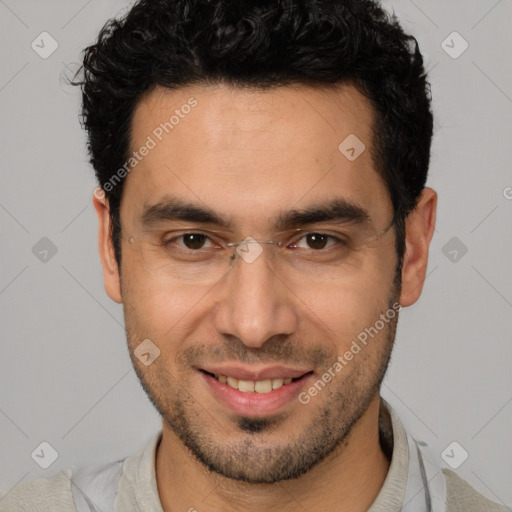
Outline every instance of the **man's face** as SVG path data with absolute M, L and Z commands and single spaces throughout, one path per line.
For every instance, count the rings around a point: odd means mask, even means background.
M 376 241 L 347 254 L 337 268 L 321 259 L 314 264 L 295 259 L 294 249 L 263 243 L 258 257 L 249 263 L 231 248 L 234 259 L 214 260 L 225 248 L 215 249 L 217 241 L 274 240 L 277 220 L 293 210 L 302 211 L 337 201 L 347 201 L 367 211 L 367 223 L 325 220 L 292 225 L 315 232 L 335 232 L 348 226 L 353 233 L 383 231 L 394 217 L 386 186 L 375 171 L 371 156 L 373 112 L 368 100 L 349 85 L 333 90 L 284 87 L 269 91 L 237 90 L 224 86 L 204 87 L 192 86 L 174 91 L 157 88 L 141 100 L 134 114 L 131 150 L 136 152 L 152 138 L 151 148 L 126 178 L 121 207 L 122 242 L 121 290 L 130 353 L 139 378 L 163 418 L 170 435 L 177 437 L 209 468 L 228 477 L 249 482 L 275 482 L 307 472 L 337 447 L 341 449 L 352 427 L 376 398 L 390 355 L 398 316 L 378 322 L 398 299 L 400 290 L 394 279 L 397 260 L 394 229 Z M 175 202 L 194 206 L 229 221 L 228 227 L 196 220 L 172 219 L 176 211 L 161 205 Z M 133 353 L 145 339 L 160 349 L 160 356 L 147 367 Z M 171 246 L 164 246 L 172 231 L 201 234 L 223 230 L 213 241 L 199 237 L 176 239 Z M 349 361 L 344 355 L 362 332 L 373 327 L 372 334 Z M 303 237 L 300 249 L 322 250 L 322 237 Z M 261 392 L 233 389 L 236 377 L 251 389 L 251 380 Z M 193 251 L 205 249 L 211 256 L 195 259 Z M 174 115 L 171 128 L 157 129 Z M 220 381 L 214 374 L 230 377 L 229 383 Z M 343 357 L 342 370 L 335 364 L 339 355 Z M 320 379 L 316 392 L 307 392 Z

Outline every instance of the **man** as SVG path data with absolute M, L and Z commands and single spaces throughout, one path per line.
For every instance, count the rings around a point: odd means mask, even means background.
M 208 512 L 225 511 L 502 511 L 506 508 L 488 501 L 454 473 L 430 464 L 426 451 L 407 435 L 396 413 L 380 397 L 380 388 L 391 354 L 400 308 L 414 304 L 422 292 L 436 212 L 437 193 L 425 187 L 433 126 L 428 86 L 418 45 L 375 2 L 368 0 L 254 2 L 218 0 L 140 0 L 122 20 L 111 20 L 84 56 L 83 113 L 92 162 L 100 184 L 92 199 L 99 219 L 99 245 L 106 290 L 111 299 L 123 304 L 130 355 L 142 385 L 163 419 L 163 427 L 143 452 L 101 467 L 63 471 L 53 478 L 20 484 L 0 501 L 0 510 L 191 511 Z

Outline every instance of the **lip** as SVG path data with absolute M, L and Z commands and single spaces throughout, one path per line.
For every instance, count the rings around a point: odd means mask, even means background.
M 214 377 L 202 371 L 198 371 L 204 380 L 211 392 L 213 396 L 219 403 L 238 416 L 253 417 L 263 417 L 279 413 L 287 406 L 298 402 L 297 398 L 300 392 L 306 387 L 307 383 L 313 375 L 313 372 L 300 373 L 298 377 L 291 377 L 298 379 L 277 389 L 273 390 L 268 393 L 244 392 L 235 389 L 221 382 Z M 253 380 L 254 372 L 247 372 L 253 376 L 246 380 Z M 261 378 L 262 373 L 258 372 L 258 380 L 265 380 Z M 224 372 L 227 367 L 223 367 Z
M 218 365 L 214 366 L 202 367 L 201 370 L 217 375 L 223 375 L 233 377 L 239 380 L 257 381 L 271 379 L 280 379 L 291 378 L 296 379 L 312 371 L 311 369 L 306 369 L 292 368 L 278 365 L 255 368 L 253 365 L 249 368 L 238 365 Z

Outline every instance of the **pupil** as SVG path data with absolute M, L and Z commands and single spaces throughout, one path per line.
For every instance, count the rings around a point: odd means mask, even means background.
M 188 234 L 184 236 L 184 242 L 186 246 L 190 249 L 199 249 L 203 246 L 206 236 L 207 235 L 197 234 Z
M 313 233 L 308 235 L 308 243 L 312 248 L 317 249 L 322 249 L 326 246 L 327 238 L 325 235 L 322 235 L 317 233 Z

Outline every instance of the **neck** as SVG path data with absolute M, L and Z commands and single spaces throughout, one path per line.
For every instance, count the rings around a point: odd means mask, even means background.
M 181 510 L 203 512 L 218 512 L 226 510 L 251 512 L 270 511 L 291 512 L 301 508 L 307 510 L 324 510 L 350 512 L 366 512 L 379 493 L 389 468 L 389 463 L 380 446 L 378 424 L 380 399 L 377 395 L 342 445 L 308 473 L 298 478 L 273 484 L 250 484 L 234 481 L 209 471 L 193 456 L 174 433 L 164 422 L 162 439 L 157 449 L 156 472 L 158 491 L 164 512 Z

